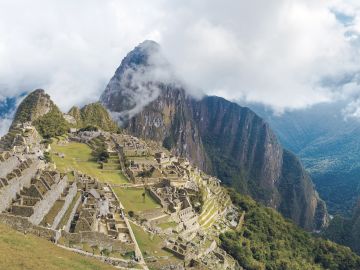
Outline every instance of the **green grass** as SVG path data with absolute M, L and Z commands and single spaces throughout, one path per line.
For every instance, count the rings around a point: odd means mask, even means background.
M 162 249 L 163 245 L 163 240 L 159 236 L 150 234 L 145 231 L 140 227 L 132 223 L 130 223 L 136 239 L 138 243 L 139 247 L 143 254 L 145 261 L 146 261 L 148 257 L 158 257 L 155 263 L 147 262 L 147 266 L 151 269 L 162 269 L 163 266 L 168 265 L 173 265 L 182 264 L 183 262 L 177 258 L 172 254 Z
M 58 247 L 48 241 L 29 234 L 25 235 L 14 230 L 4 225 L 0 224 L 0 269 L 19 270 L 30 269 L 43 270 L 60 270 L 64 269 L 71 270 L 109 270 L 114 268 L 109 265 L 104 264 L 99 261 L 85 257 Z
M 76 170 L 96 178 L 100 181 L 109 183 L 114 184 L 119 184 L 128 183 L 128 182 L 124 175 L 119 171 L 105 171 L 101 169 L 99 164 L 93 160 L 91 148 L 87 145 L 82 143 L 71 142 L 65 145 L 58 145 L 54 142 L 51 146 L 52 148 L 51 155 L 52 159 L 56 165 L 57 169 L 62 172 L 66 172 L 72 170 Z M 62 153 L 66 154 L 64 158 L 60 158 L 60 157 L 54 154 L 54 152 Z
M 115 187 L 113 189 L 116 194 L 126 210 L 126 211 L 130 211 L 139 212 L 147 210 L 156 208 L 160 208 L 161 207 L 146 191 L 145 202 L 142 194 L 144 193 L 144 189 L 140 188 L 139 189 L 131 188 L 121 188 Z
M 44 218 L 40 224 L 44 226 L 48 224 L 52 225 L 54 220 L 56 216 L 63 206 L 64 205 L 64 201 L 62 200 L 57 200 L 54 204 L 53 206 L 48 213 Z
M 143 252 L 144 257 L 149 256 L 169 256 L 169 253 L 162 249 L 163 243 L 163 239 L 156 235 L 148 233 L 145 231 L 140 227 L 132 223 L 130 223 L 132 229 L 141 251 Z
M 170 221 L 171 222 L 166 222 L 158 224 L 156 225 L 159 227 L 163 229 L 164 230 L 170 228 L 174 228 L 177 224 L 176 222 Z

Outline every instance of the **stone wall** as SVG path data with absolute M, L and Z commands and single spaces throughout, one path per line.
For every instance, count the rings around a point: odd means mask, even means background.
M 148 190 L 151 197 L 158 203 L 163 207 L 164 207 L 163 202 L 159 195 L 154 191 L 152 187 L 151 186 Z
M 71 203 L 76 195 L 77 191 L 77 186 L 75 182 L 71 185 L 71 186 L 65 199 L 65 200 L 64 204 L 62 208 L 58 213 L 54 219 L 51 229 L 56 229 L 61 220 L 66 212 Z
M 135 246 L 134 243 L 124 243 L 119 240 L 113 239 L 106 235 L 102 233 L 96 232 L 90 231 L 92 232 L 69 233 L 62 230 L 62 236 L 66 241 L 76 243 L 86 243 L 90 245 L 95 245 L 102 249 L 106 248 L 106 249 L 124 254 L 135 250 Z
M 33 207 L 31 206 L 16 205 L 12 205 L 11 209 L 11 213 L 18 216 L 26 217 L 30 217 L 34 212 Z
M 82 195 L 81 197 L 80 195 L 74 206 L 71 213 L 70 214 L 69 218 L 66 225 L 64 229 L 67 232 L 69 232 L 71 225 L 71 223 L 76 213 L 76 211 L 78 207 L 81 202 Z
M 7 186 L 3 187 L 0 191 L 0 212 L 2 212 L 7 209 L 10 205 L 13 199 L 16 198 L 16 194 L 20 192 L 23 187 L 29 187 L 31 182 L 32 177 L 36 174 L 38 168 L 39 162 L 38 160 L 33 160 L 33 161 L 29 168 L 26 169 L 22 172 L 22 176 L 13 178 L 13 179 L 9 181 Z
M 1 213 L 0 214 L 0 223 L 6 224 L 7 225 L 14 229 L 23 233 L 28 233 L 44 238 L 48 240 L 55 241 L 60 238 L 60 232 L 40 226 L 35 225 L 28 221 L 28 219 L 23 217 L 15 216 L 9 214 Z
M 20 163 L 20 162 L 16 156 L 12 156 L 2 162 L 0 162 L 0 178 L 3 177 L 4 177 L 9 173 L 16 167 L 21 164 Z
M 54 204 L 57 199 L 59 199 L 67 184 L 67 177 L 65 176 L 56 184 L 52 185 L 50 190 L 44 195 L 43 199 L 36 204 L 33 209 L 34 209 L 34 214 L 29 217 L 29 221 L 36 225 L 37 225 L 42 221 L 45 216 L 50 210 Z

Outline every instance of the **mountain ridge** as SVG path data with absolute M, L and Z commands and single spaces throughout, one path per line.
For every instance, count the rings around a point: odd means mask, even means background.
M 130 133 L 142 138 L 158 140 L 175 153 L 186 157 L 208 173 L 213 173 L 226 183 L 236 187 L 238 191 L 249 194 L 266 205 L 279 209 L 286 217 L 292 218 L 299 225 L 309 230 L 316 229 L 326 226 L 328 219 L 325 205 L 316 192 L 309 177 L 302 167 L 297 158 L 287 156 L 291 164 L 299 164 L 294 166 L 297 170 L 290 175 L 283 167 L 283 150 L 267 123 L 249 109 L 217 97 L 205 97 L 199 100 L 188 95 L 184 87 L 159 80 L 146 80 L 146 75 L 141 85 L 142 90 L 157 94 L 146 105 L 140 101 L 123 102 L 132 98 L 130 93 L 134 88 L 125 88 L 126 83 L 131 85 L 132 76 L 128 76 L 127 67 L 131 66 L 131 70 L 140 70 L 149 66 L 147 62 L 148 54 L 141 62 L 137 56 L 134 61 L 130 61 L 132 55 L 140 56 L 141 48 L 137 47 L 126 56 L 110 81 L 100 99 L 101 103 L 116 116 L 120 115 L 118 119 Z M 130 109 L 135 108 L 140 104 L 141 109 L 126 121 L 121 115 Z M 156 92 L 148 85 L 157 86 Z M 294 186 L 301 186 L 297 190 L 291 190 Z

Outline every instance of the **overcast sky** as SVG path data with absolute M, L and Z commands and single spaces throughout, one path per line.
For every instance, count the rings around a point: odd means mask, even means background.
M 349 98 L 353 100 L 348 109 L 349 114 L 360 114 L 358 106 L 360 61 L 359 57 L 360 1 L 340 0 L 278 0 L 274 1 L 264 0 L 180 0 L 176 1 L 158 0 L 77 0 L 45 1 L 37 0 L 0 0 L 0 100 L 39 88 L 44 88 L 63 110 L 68 110 L 73 104 L 80 105 L 97 100 L 123 57 L 136 45 L 146 39 L 158 41 L 181 79 L 186 81 L 194 93 L 201 90 L 208 94 L 215 94 L 229 99 L 264 103 L 278 112 L 288 109 L 302 108 L 321 102 Z

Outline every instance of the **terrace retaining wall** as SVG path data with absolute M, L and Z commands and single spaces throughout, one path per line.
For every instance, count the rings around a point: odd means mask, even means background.
M 112 238 L 102 233 L 90 231 L 89 232 L 71 233 L 66 232 L 62 230 L 62 235 L 67 241 L 75 243 L 87 243 L 91 245 L 95 245 L 102 249 L 106 248 L 106 249 L 124 254 L 128 252 L 134 251 L 135 247 L 134 243 L 125 243 L 118 240 Z
M 29 217 L 29 221 L 36 225 L 37 225 L 42 221 L 45 216 L 50 210 L 54 204 L 57 199 L 59 199 L 67 184 L 67 177 L 65 176 L 56 184 L 52 185 L 50 190 L 45 194 L 44 198 L 35 205 L 33 209 L 34 209 L 34 213 Z
M 7 225 L 14 229 L 23 233 L 29 233 L 46 239 L 52 241 L 57 241 L 60 237 L 60 232 L 55 230 L 32 224 L 28 219 L 24 217 L 14 216 L 9 214 L 1 213 L 0 214 L 0 223 L 6 224 Z
M 77 186 L 75 182 L 74 182 L 70 188 L 67 195 L 63 206 L 54 219 L 51 229 L 56 229 L 63 217 L 70 205 L 76 195 L 77 191 Z
M 33 160 L 33 161 L 29 168 L 25 169 L 20 177 L 16 177 L 12 179 L 9 181 L 7 186 L 3 187 L 0 191 L 0 212 L 2 212 L 6 210 L 10 205 L 12 201 L 12 200 L 16 198 L 16 194 L 20 192 L 23 187 L 28 187 L 30 186 L 32 177 L 36 174 L 38 168 L 39 162 L 38 160 Z

